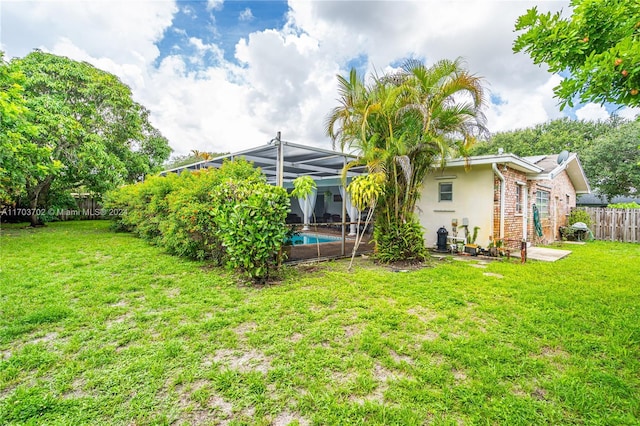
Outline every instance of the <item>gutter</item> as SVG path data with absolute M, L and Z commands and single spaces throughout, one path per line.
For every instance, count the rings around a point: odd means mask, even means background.
M 505 206 L 505 179 L 501 172 L 498 169 L 496 163 L 492 163 L 492 169 L 501 182 L 500 187 L 500 222 L 499 237 L 501 240 L 504 236 L 504 228 Z

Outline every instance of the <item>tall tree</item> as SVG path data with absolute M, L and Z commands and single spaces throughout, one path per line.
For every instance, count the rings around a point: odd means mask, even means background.
M 340 104 L 331 111 L 326 122 L 326 132 L 341 149 L 354 151 L 360 156 L 357 160 L 347 165 L 346 169 L 358 165 L 366 165 L 370 172 L 385 173 L 382 195 L 378 201 L 374 235 L 380 259 L 387 261 L 424 258 L 424 240 L 414 210 L 425 175 L 437 161 L 444 161 L 451 153 L 466 153 L 478 136 L 486 133 L 485 120 L 482 110 L 486 99 L 481 79 L 464 69 L 461 59 L 440 61 L 429 67 L 415 60 L 406 60 L 400 71 L 380 76 L 372 76 L 372 83 L 367 85 L 354 69 L 347 78 L 338 75 Z
M 486 141 L 476 144 L 471 151 L 473 155 L 496 154 L 501 147 L 505 152 L 523 156 L 543 155 L 559 153 L 564 149 L 582 155 L 587 148 L 591 146 L 595 139 L 617 128 L 626 121 L 616 115 L 605 121 L 596 121 L 574 120 L 567 118 L 558 119 L 536 125 L 528 128 L 499 132 Z
M 610 132 L 598 138 L 585 152 L 583 158 L 585 171 L 592 175 L 591 184 L 609 200 L 616 196 L 637 195 L 640 191 L 640 151 L 637 146 L 640 142 L 640 121 L 633 121 L 625 124 L 615 131 Z
M 598 183 L 606 179 L 609 183 L 607 191 L 621 194 L 628 191 L 627 186 L 623 185 L 614 191 L 613 186 L 614 180 L 605 176 L 607 168 L 599 163 L 593 152 L 598 152 L 600 144 L 611 139 L 618 139 L 618 134 L 629 122 L 615 115 L 608 120 L 594 122 L 564 118 L 537 125 L 533 127 L 497 133 L 489 140 L 475 145 L 472 149 L 472 155 L 496 154 L 501 147 L 505 152 L 523 156 L 545 155 L 559 153 L 564 149 L 578 154 L 584 167 L 585 174 L 594 189 L 598 189 Z M 630 153 L 626 150 L 617 150 L 609 143 L 606 148 L 618 152 L 613 152 L 606 157 L 612 156 L 621 160 L 620 153 L 631 154 L 628 158 L 638 158 L 640 151 L 635 154 Z M 631 138 L 628 142 L 637 146 L 639 140 Z M 622 177 L 618 182 L 623 183 Z M 620 146 L 626 146 L 626 142 Z
M 26 106 L 32 114 L 30 120 L 36 128 L 36 133 L 30 140 L 39 147 L 46 147 L 51 150 L 50 159 L 61 166 L 56 172 L 46 173 L 34 180 L 26 182 L 26 191 L 32 213 L 31 222 L 34 226 L 39 222 L 35 212 L 42 194 L 46 193 L 54 182 L 60 188 L 69 189 L 80 188 L 100 194 L 122 182 L 134 181 L 157 168 L 168 158 L 170 151 L 167 140 L 149 122 L 149 112 L 141 105 L 133 101 L 130 89 L 115 76 L 85 63 L 38 51 L 34 51 L 23 58 L 13 59 L 11 67 L 25 76 L 23 85 Z
M 24 88 L 25 76 L 20 71 L 13 69 L 4 60 L 0 51 L 0 207 L 14 204 L 18 197 L 24 194 L 26 186 L 51 173 L 56 171 L 58 164 L 51 160 L 51 149 L 47 146 L 40 146 L 32 142 L 31 138 L 37 135 L 37 129 L 30 121 L 30 113 L 24 97 Z
M 562 75 L 564 79 L 555 89 L 555 96 L 559 99 L 561 109 L 567 105 L 572 106 L 576 100 L 581 102 L 612 103 L 620 105 L 636 106 L 640 105 L 640 3 L 636 0 L 571 0 L 572 15 L 566 19 L 562 13 L 539 13 L 536 7 L 528 10 L 526 14 L 519 17 L 515 26 L 516 31 L 523 31 L 514 42 L 513 51 L 528 53 L 536 64 L 547 64 L 550 72 Z

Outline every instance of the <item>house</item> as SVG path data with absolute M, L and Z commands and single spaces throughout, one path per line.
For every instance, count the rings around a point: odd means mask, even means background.
M 583 195 L 577 198 L 577 206 L 582 207 L 606 207 L 610 204 L 618 204 L 635 203 L 640 204 L 640 197 L 624 196 L 618 196 L 614 197 L 609 201 L 606 196 L 600 195 L 596 192 L 592 193 Z
M 437 230 L 444 226 L 450 235 L 464 236 L 460 226 L 467 222 L 470 231 L 479 226 L 477 244 L 486 248 L 491 238 L 502 238 L 507 246 L 518 248 L 522 240 L 535 244 L 554 241 L 557 237 L 559 227 L 565 225 L 569 213 L 576 205 L 576 195 L 590 193 L 590 188 L 577 155 L 565 151 L 561 154 L 523 157 L 505 153 L 448 160 L 444 168 L 438 167 L 425 178 L 422 195 L 416 207 L 416 212 L 425 231 L 424 237 L 428 247 L 436 246 Z M 291 222 L 309 223 L 312 210 L 318 222 L 342 222 L 343 214 L 347 222 L 359 215 L 344 192 L 341 174 L 344 165 L 356 158 L 354 155 L 283 141 L 279 135 L 265 145 L 165 171 L 161 174 L 221 166 L 223 161 L 241 157 L 254 162 L 266 175 L 269 182 L 291 189 L 293 180 L 300 175 L 312 175 L 318 187 L 309 212 L 303 212 L 297 200 L 291 199 Z M 538 208 L 542 235 L 538 236 L 534 225 L 533 204 Z M 351 168 L 347 176 L 347 181 L 367 171 L 364 167 Z M 356 230 L 353 224 L 348 231 L 352 233 Z
M 416 207 L 418 217 L 425 230 L 425 241 L 428 247 L 436 246 L 438 228 L 445 226 L 449 236 L 464 237 L 462 225 L 467 223 L 469 232 L 479 226 L 476 243 L 485 248 L 492 239 L 502 239 L 507 247 L 518 249 L 522 240 L 532 244 L 547 243 L 558 239 L 558 228 L 565 225 L 570 212 L 576 205 L 577 195 L 590 193 L 589 185 L 577 155 L 564 151 L 560 154 L 523 157 L 505 153 L 448 160 L 444 167 L 436 169 L 425 178 L 422 195 Z M 534 221 L 534 204 L 537 208 L 542 235 L 536 232 Z

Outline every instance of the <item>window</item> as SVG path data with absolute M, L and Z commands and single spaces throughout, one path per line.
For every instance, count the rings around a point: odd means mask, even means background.
M 538 189 L 536 195 L 536 205 L 538 209 L 540 214 L 540 218 L 548 218 L 550 213 L 549 207 L 549 203 L 550 195 L 549 191 L 546 191 Z
M 521 185 L 517 185 L 516 188 L 516 214 L 522 214 L 523 212 L 523 204 L 522 206 L 523 200 L 523 188 Z
M 439 183 L 439 201 L 452 201 L 452 183 Z

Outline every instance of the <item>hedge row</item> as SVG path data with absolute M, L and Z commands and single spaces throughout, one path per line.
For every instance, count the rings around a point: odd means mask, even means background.
M 287 235 L 285 220 L 291 203 L 285 189 L 269 185 L 261 171 L 245 160 L 226 161 L 219 170 L 212 168 L 200 171 L 149 177 L 144 182 L 122 187 L 107 194 L 105 198 L 105 207 L 123 213 L 113 217 L 115 230 L 131 232 L 153 244 L 163 247 L 170 253 L 199 260 L 210 259 L 218 264 L 239 270 L 255 281 L 265 281 L 280 263 L 281 247 Z

